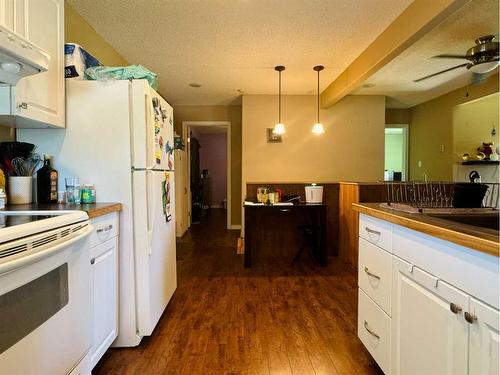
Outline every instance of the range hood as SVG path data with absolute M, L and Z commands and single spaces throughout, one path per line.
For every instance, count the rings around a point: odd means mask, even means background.
M 40 73 L 48 70 L 50 58 L 49 54 L 37 46 L 26 39 L 0 25 L 0 83 L 4 83 L 12 85 L 16 85 L 19 80 L 24 77 Z

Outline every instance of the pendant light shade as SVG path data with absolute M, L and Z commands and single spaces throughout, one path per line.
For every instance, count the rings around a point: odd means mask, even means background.
M 323 124 L 320 121 L 320 84 L 319 77 L 320 71 L 324 70 L 324 66 L 318 65 L 313 68 L 313 70 L 317 72 L 317 122 L 313 125 L 312 129 L 312 133 L 318 135 L 324 134 L 325 132 Z
M 286 132 L 284 124 L 283 124 L 281 119 L 282 97 L 282 80 L 281 75 L 283 70 L 284 71 L 285 70 L 285 66 L 276 66 L 275 69 L 278 73 L 278 82 L 279 86 L 278 93 L 278 123 L 274 126 L 273 133 L 279 135 L 283 134 Z

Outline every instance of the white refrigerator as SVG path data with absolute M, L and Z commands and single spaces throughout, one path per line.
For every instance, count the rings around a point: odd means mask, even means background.
M 173 145 L 173 108 L 143 80 L 98 82 L 67 80 L 66 85 L 66 129 L 17 129 L 17 140 L 37 144 L 37 153 L 53 155 L 55 168 L 59 171 L 59 190 L 64 190 L 64 177 L 79 177 L 83 183 L 95 184 L 97 193 L 97 200 L 103 202 L 121 202 L 124 210 L 120 213 L 119 292 L 119 335 L 113 346 L 137 346 L 144 336 L 150 336 L 177 287 L 176 265 Z

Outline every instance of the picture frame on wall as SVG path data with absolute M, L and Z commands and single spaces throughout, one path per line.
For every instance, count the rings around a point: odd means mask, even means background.
M 266 129 L 267 139 L 267 143 L 282 143 L 282 135 L 273 133 L 273 128 L 268 128 Z

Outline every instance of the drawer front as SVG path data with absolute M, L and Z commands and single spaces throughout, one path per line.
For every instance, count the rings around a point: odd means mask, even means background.
M 358 286 L 389 315 L 391 315 L 391 299 L 392 277 L 392 272 L 391 268 L 392 262 L 392 255 L 385 251 L 373 245 L 360 237 L 359 244 L 358 279 Z
M 392 253 L 392 227 L 391 223 L 381 220 L 365 215 L 361 214 L 359 220 L 359 236 L 391 253 Z
M 90 246 L 91 248 L 105 242 L 106 241 L 117 236 L 119 233 L 119 217 L 118 213 L 113 213 L 92 219 L 91 220 L 91 225 L 95 228 L 91 234 L 90 239 Z
M 444 281 L 498 309 L 500 305 L 500 283 L 499 258 L 424 234 L 395 224 L 393 232 L 393 254 Z
M 386 375 L 390 373 L 390 351 L 391 329 L 391 320 L 388 315 L 383 312 L 361 289 L 358 289 L 358 336 L 359 338 Z

